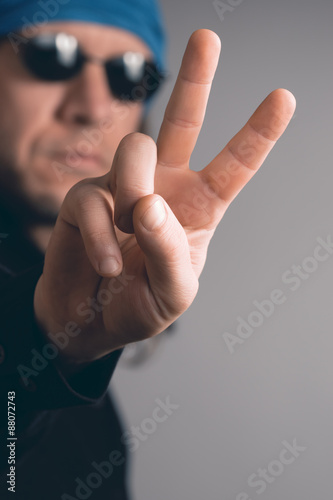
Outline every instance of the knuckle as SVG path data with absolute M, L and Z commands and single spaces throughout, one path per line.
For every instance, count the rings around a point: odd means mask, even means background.
M 100 229 L 96 228 L 92 229 L 90 229 L 89 233 L 89 237 L 92 242 L 98 242 L 99 245 L 108 246 L 110 246 L 109 241 L 110 243 L 110 239 L 111 233 L 110 235 L 110 230 L 101 228 Z
M 73 198 L 78 205 L 84 205 L 91 200 L 96 199 L 98 196 L 99 200 L 101 196 L 100 190 L 97 186 L 91 183 L 85 183 L 80 185 L 77 185 L 73 193 Z
M 79 213 L 83 214 L 88 212 L 95 208 L 99 210 L 101 207 L 105 206 L 106 209 L 109 206 L 106 200 L 105 193 L 101 187 L 91 182 L 82 181 L 78 183 L 70 189 L 66 196 L 64 203 L 64 207 L 69 209 L 70 213 L 76 214 L 75 217 L 77 218 Z
M 199 120 L 188 119 L 174 116 L 170 114 L 165 114 L 165 118 L 170 124 L 175 126 L 178 127 L 186 129 L 196 129 L 200 127 L 201 127 L 202 122 Z
M 151 187 L 144 179 L 135 179 L 129 184 L 122 184 L 118 186 L 116 199 L 118 204 L 128 204 L 128 202 L 133 203 L 145 195 L 149 194 Z
M 72 186 L 66 195 L 65 200 L 69 200 L 75 202 L 81 199 L 83 198 L 81 197 L 87 196 L 88 192 L 92 190 L 93 186 L 90 179 L 88 184 L 86 180 L 84 180 L 79 182 Z

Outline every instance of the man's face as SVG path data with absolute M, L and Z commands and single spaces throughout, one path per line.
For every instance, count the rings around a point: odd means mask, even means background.
M 23 206 L 35 216 L 52 220 L 56 215 L 67 192 L 75 183 L 84 178 L 103 175 L 110 169 L 114 153 L 123 136 L 138 129 L 141 123 L 143 107 L 141 103 L 120 102 L 113 97 L 109 88 L 104 67 L 91 62 L 85 64 L 81 73 L 71 80 L 60 82 L 46 82 L 37 79 L 28 72 L 21 60 L 20 53 L 24 44 L 19 45 L 17 55 L 8 40 L 0 44 L 0 195 L 5 196 L 11 204 L 23 199 Z M 128 51 L 139 52 L 149 59 L 151 55 L 150 50 L 140 39 L 126 31 L 96 24 L 73 22 L 59 22 L 40 27 L 38 32 L 63 32 L 75 36 L 83 53 L 105 60 L 121 55 Z

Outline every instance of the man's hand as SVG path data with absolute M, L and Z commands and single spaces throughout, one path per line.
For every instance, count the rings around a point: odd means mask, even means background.
M 44 271 L 36 287 L 35 308 L 37 318 L 45 332 L 57 333 L 73 322 L 77 323 L 80 333 L 72 338 L 62 353 L 63 360 L 78 366 L 99 359 L 108 353 L 129 343 L 151 337 L 161 332 L 190 306 L 198 290 L 198 278 L 204 265 L 209 242 L 219 222 L 232 201 L 260 167 L 269 152 L 284 131 L 295 109 L 295 100 L 289 92 L 281 89 L 273 92 L 262 103 L 247 123 L 208 166 L 199 172 L 189 170 L 189 162 L 203 122 L 206 106 L 220 51 L 220 41 L 216 34 L 207 30 L 198 30 L 190 37 L 176 84 L 167 107 L 156 145 L 151 138 L 141 134 L 131 134 L 122 140 L 115 155 L 111 171 L 102 177 L 83 180 L 70 190 L 63 204 L 46 254 Z

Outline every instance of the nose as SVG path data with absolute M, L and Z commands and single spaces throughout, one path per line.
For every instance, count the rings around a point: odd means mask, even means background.
M 88 62 L 83 66 L 81 73 L 72 80 L 65 83 L 66 89 L 64 97 L 58 110 L 58 118 L 67 123 L 73 125 L 95 125 L 102 119 L 110 116 L 110 111 L 114 98 L 111 93 L 108 83 L 104 67 L 95 63 Z

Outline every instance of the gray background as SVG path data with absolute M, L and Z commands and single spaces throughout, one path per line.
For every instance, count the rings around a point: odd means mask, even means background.
M 264 97 L 274 88 L 285 87 L 293 92 L 297 100 L 296 114 L 285 134 L 260 170 L 227 211 L 210 246 L 207 264 L 201 277 L 199 293 L 191 308 L 179 319 L 176 333 L 162 336 L 158 350 L 147 362 L 136 368 L 129 368 L 124 363 L 118 367 L 111 384 L 123 414 L 125 428 L 136 425 L 152 415 L 156 397 L 164 400 L 167 396 L 180 407 L 164 422 L 132 453 L 131 486 L 134 500 L 167 500 L 171 498 L 189 500 L 235 500 L 242 491 L 252 499 L 262 498 L 266 500 L 332 498 L 333 431 L 332 338 L 333 310 L 333 255 L 293 292 L 280 280 L 283 273 L 313 254 L 317 237 L 333 236 L 332 161 L 332 35 L 333 3 L 329 0 L 244 0 L 221 21 L 211 0 L 164 0 L 163 8 L 169 33 L 169 65 L 172 76 L 157 101 L 151 116 L 150 133 L 156 139 L 165 105 L 172 88 L 186 43 L 192 31 L 203 27 L 213 29 L 222 39 L 222 51 L 203 129 L 193 157 L 192 169 L 202 169 L 239 129 Z M 252 301 L 267 299 L 274 288 L 282 288 L 287 298 L 252 336 L 230 353 L 223 338 L 223 332 L 235 333 L 237 315 L 247 317 L 255 308 Z M 306 448 L 260 495 L 246 483 L 249 476 L 279 457 L 284 441 L 294 441 Z

